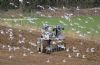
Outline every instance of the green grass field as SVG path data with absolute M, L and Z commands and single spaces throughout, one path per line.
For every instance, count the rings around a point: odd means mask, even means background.
M 15 19 L 11 18 L 6 18 L 8 19 L 12 19 L 10 20 L 3 20 L 3 18 L 1 18 L 1 22 L 5 23 L 4 22 L 10 23 L 8 24 L 14 27 L 16 25 L 26 26 L 37 27 L 43 27 L 41 26 L 45 23 L 47 23 L 51 25 L 58 25 L 56 24 L 64 26 L 65 29 L 64 32 L 68 32 L 68 31 L 78 34 L 80 36 L 94 36 L 98 38 L 100 37 L 100 16 L 89 17 L 85 16 L 81 16 L 79 17 L 74 17 L 70 19 L 70 21 L 63 18 L 54 18 L 42 17 L 28 18 L 30 17 L 26 18 L 16 18 L 18 19 L 14 18 Z M 21 20 L 22 19 L 24 20 Z M 33 20 L 30 20 L 31 19 Z

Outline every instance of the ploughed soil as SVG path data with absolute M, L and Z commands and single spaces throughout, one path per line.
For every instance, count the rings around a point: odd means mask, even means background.
M 8 27 L 0 26 L 0 65 L 100 65 L 100 45 L 99 41 L 98 43 L 91 40 L 78 39 L 69 37 L 66 36 L 65 41 L 66 45 L 66 49 L 70 48 L 69 49 L 68 53 L 67 51 L 61 51 L 50 53 L 52 54 L 38 53 L 36 50 L 36 46 L 35 46 L 37 38 L 40 36 L 40 32 L 34 31 L 30 32 L 29 30 L 21 30 Z M 87 47 L 88 48 L 95 48 L 95 52 L 94 53 L 88 52 L 86 52 Z M 13 37 L 15 37 L 11 40 L 9 36 L 10 32 L 7 30 L 11 30 L 9 31 L 13 32 Z M 74 52 L 72 51 L 73 47 L 77 49 L 78 51 L 79 49 L 79 52 Z M 22 43 L 17 42 L 22 39 L 24 38 L 24 42 Z M 76 57 L 76 54 L 79 53 L 80 53 L 79 57 Z M 13 50 L 14 48 L 15 47 L 20 49 L 14 50 Z M 83 55 L 85 55 L 85 58 L 82 58 Z M 32 44 L 29 43 L 31 42 Z M 11 50 L 9 49 L 12 48 Z

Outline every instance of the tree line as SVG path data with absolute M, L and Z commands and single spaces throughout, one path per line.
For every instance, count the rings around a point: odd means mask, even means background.
M 74 7 L 80 6 L 78 7 L 82 8 L 86 8 L 95 7 L 99 7 L 100 5 L 100 0 L 0 0 L 0 9 L 4 10 L 13 9 L 20 9 L 20 8 L 24 10 L 25 9 L 29 9 L 29 10 L 33 9 L 37 9 L 38 8 L 37 5 L 40 5 L 46 7 L 46 6 L 50 6 L 53 7 L 51 6 L 58 7 L 63 7 L 64 6 L 69 8 Z

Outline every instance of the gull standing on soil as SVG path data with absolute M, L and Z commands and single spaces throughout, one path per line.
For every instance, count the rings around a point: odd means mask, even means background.
M 11 52 L 13 48 L 11 47 L 7 48 L 9 49 L 9 52 Z
M 25 51 L 27 48 L 23 46 L 24 47 L 22 47 Z
M 63 10 L 67 9 L 65 8 L 67 7 L 63 6 Z
M 42 13 L 41 16 L 45 17 L 44 13 L 43 15 Z
M 66 48 L 66 52 L 69 52 L 69 48 Z
M 39 5 L 36 6 L 39 7 L 44 10 L 45 8 L 43 6 Z
M 14 52 L 15 51 L 21 48 L 17 47 L 13 47 Z
M 79 33 L 79 37 L 84 37 L 84 35 L 80 34 Z
M 95 52 L 95 48 L 92 48 L 90 49 L 93 54 Z
M 32 27 L 31 29 L 30 27 L 29 32 L 32 33 L 33 31 Z
M 73 57 L 69 54 L 68 53 L 68 58 L 69 58 Z
M 55 12 L 55 8 L 54 10 L 53 8 L 49 6 L 49 10 L 53 11 L 54 12 Z
M 21 43 L 25 43 L 25 39 L 26 39 L 24 36 L 20 42 Z
M 77 34 L 81 33 L 79 32 L 81 31 L 76 31 Z
M 78 5 L 76 9 L 76 10 L 80 10 Z
M 46 62 L 49 63 L 50 61 L 48 58 Z
M 74 47 L 73 45 L 73 49 L 76 49 L 75 45 Z
M 10 54 L 9 59 L 12 59 L 14 57 L 12 56 Z
M 30 54 L 33 54 L 35 52 L 30 51 Z
M 2 30 L 0 30 L 0 32 L 3 36 L 4 35 L 4 31 Z
M 63 59 L 62 62 L 65 63 L 66 61 L 66 59 Z
M 80 51 L 76 49 L 73 49 L 74 54 L 75 53 Z
M 90 52 L 90 49 L 88 48 L 87 47 L 86 52 Z
M 75 31 L 75 28 L 72 28 L 72 31 Z
M 27 54 L 25 53 L 23 53 L 23 56 L 27 56 Z
M 31 49 L 27 48 L 27 51 L 31 51 Z
M 36 43 L 30 42 L 29 43 L 29 44 L 35 47 L 37 46 Z
M 4 45 L 2 45 L 3 50 L 6 46 Z
M 64 15 L 64 18 L 67 20 L 70 18 L 66 15 Z
M 86 57 L 86 55 L 82 55 L 82 58 L 85 59 Z
M 77 48 L 73 46 L 73 52 L 76 53 L 74 52 L 79 52 L 79 50 L 77 50 Z
M 76 54 L 77 59 L 80 55 L 80 53 L 76 53 Z

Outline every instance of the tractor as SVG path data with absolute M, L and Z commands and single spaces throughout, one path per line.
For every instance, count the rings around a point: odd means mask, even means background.
M 38 52 L 50 54 L 52 52 L 54 52 L 64 50 L 66 49 L 66 45 L 64 41 L 64 37 L 62 33 L 63 32 L 61 31 L 65 29 L 61 26 L 60 25 L 52 26 L 45 24 L 47 25 L 44 25 L 41 29 L 41 35 L 37 40 L 37 50 Z

